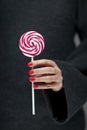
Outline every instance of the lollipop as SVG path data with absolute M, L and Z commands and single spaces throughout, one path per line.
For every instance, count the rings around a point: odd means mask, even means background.
M 42 35 L 35 31 L 30 31 L 25 33 L 21 36 L 20 40 L 19 47 L 22 52 L 22 54 L 28 57 L 31 57 L 31 61 L 33 61 L 35 56 L 39 55 L 44 49 L 45 45 L 44 44 L 44 37 L 43 39 Z M 32 87 L 32 114 L 35 115 L 35 99 L 34 88 Z M 34 82 L 32 82 L 32 86 L 33 86 Z

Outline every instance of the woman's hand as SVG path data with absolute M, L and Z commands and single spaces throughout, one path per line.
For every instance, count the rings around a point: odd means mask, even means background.
M 32 68 L 28 73 L 31 77 L 29 79 L 30 82 L 34 82 L 35 83 L 33 87 L 36 89 L 52 89 L 52 90 L 57 92 L 58 91 L 61 89 L 62 89 L 63 85 L 63 80 L 62 73 L 60 69 L 56 64 L 54 61 L 45 59 L 41 59 L 43 60 L 36 60 L 32 62 L 29 62 L 28 65 L 30 67 L 35 67 L 33 70 Z M 38 67 L 40 68 L 36 68 L 37 67 Z

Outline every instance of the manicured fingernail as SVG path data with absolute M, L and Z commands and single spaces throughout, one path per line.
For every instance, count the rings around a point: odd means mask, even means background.
M 30 82 L 34 82 L 35 80 L 35 78 L 34 77 L 30 77 L 29 80 Z
M 27 74 L 31 75 L 35 72 L 32 70 L 31 70 L 27 72 L 29 73 Z
M 33 88 L 37 89 L 38 87 L 38 85 L 36 83 L 33 87 Z
M 29 62 L 27 65 L 29 66 L 27 67 L 32 67 L 33 66 L 33 62 Z

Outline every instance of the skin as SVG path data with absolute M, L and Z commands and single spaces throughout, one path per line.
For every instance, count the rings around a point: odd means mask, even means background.
M 40 60 L 36 60 L 32 62 L 34 64 L 30 67 L 34 68 L 33 67 L 35 68 L 30 70 L 33 70 L 33 74 L 29 75 L 32 76 L 29 78 L 33 77 L 35 78 L 34 83 L 35 83 L 38 84 L 38 85 L 39 86 L 35 89 L 51 89 L 56 92 L 62 89 L 63 85 L 63 79 L 62 72 L 55 62 L 51 60 L 46 59 L 42 59 Z M 40 83 L 42 82 L 42 84 L 40 84 L 37 83 L 41 82 Z

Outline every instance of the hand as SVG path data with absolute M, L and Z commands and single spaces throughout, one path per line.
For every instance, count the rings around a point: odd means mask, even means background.
M 62 89 L 63 85 L 63 80 L 62 73 L 60 69 L 54 61 L 45 59 L 41 59 L 43 60 L 36 60 L 32 62 L 29 62 L 28 65 L 30 67 L 35 67 L 33 70 L 32 68 L 28 73 L 31 77 L 29 79 L 30 82 L 34 82 L 35 84 L 33 87 L 36 89 L 52 89 L 52 90 L 57 92 L 58 91 L 61 89 Z M 36 68 L 37 67 L 38 67 L 40 68 Z

